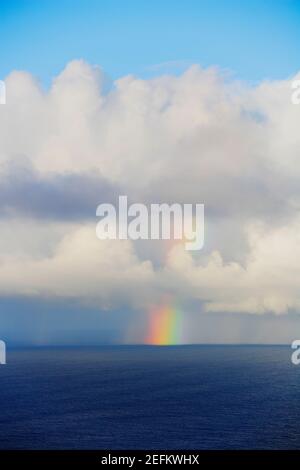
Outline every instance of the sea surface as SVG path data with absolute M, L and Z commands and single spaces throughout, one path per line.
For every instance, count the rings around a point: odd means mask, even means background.
M 44 348 L 7 350 L 7 365 L 0 367 L 0 449 L 210 449 L 300 449 L 300 368 L 291 364 L 291 349 L 287 346 L 173 346 L 167 347 L 127 346 L 107 346 L 94 348 Z

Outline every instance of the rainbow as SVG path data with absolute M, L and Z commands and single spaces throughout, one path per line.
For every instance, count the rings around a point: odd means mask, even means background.
M 164 305 L 156 307 L 150 310 L 149 315 L 149 328 L 145 340 L 145 344 L 152 345 L 167 345 L 182 344 L 182 314 L 179 308 L 176 308 L 169 304 L 164 304 Z

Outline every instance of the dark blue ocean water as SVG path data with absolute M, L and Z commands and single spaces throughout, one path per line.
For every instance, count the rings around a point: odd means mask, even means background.
M 52 349 L 33 349 L 8 351 L 8 364 L 0 367 L 0 449 L 230 449 L 262 448 L 267 449 L 288 449 L 300 448 L 300 366 L 292 366 L 290 359 L 291 352 L 290 347 L 218 346 L 155 347 L 116 347 Z

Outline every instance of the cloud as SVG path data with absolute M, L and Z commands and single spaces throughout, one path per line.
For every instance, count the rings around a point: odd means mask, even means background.
M 290 226 L 269 230 L 262 226 L 251 226 L 247 229 L 250 248 L 244 267 L 239 263 L 233 261 L 226 263 L 219 252 L 212 252 L 204 265 L 192 259 L 191 255 L 180 246 L 174 248 L 170 255 L 166 269 L 169 276 L 176 280 L 177 295 L 180 295 L 180 291 L 186 291 L 191 298 L 197 298 L 203 302 L 205 312 L 264 313 L 273 313 L 278 314 L 299 311 L 300 307 L 300 301 L 298 289 L 298 282 L 300 271 L 298 262 L 300 254 L 300 218 Z
M 12 251 L 9 256 L 1 257 L 0 292 L 7 297 L 13 294 L 50 297 L 57 298 L 82 299 L 88 303 L 96 302 L 102 308 L 107 309 L 128 304 L 141 308 L 143 302 L 150 293 L 153 274 L 151 263 L 147 261 L 142 262 L 137 258 L 130 241 L 123 241 L 107 240 L 100 243 L 96 237 L 94 225 L 86 224 L 82 225 L 72 225 L 68 232 L 63 235 L 52 251 L 48 252 L 48 256 L 36 256 L 23 253 L 16 256 Z
M 300 196 L 298 159 L 300 144 L 299 128 L 300 107 L 291 104 L 291 80 L 263 83 L 253 88 L 230 80 L 216 69 L 202 69 L 195 65 L 178 77 L 166 75 L 149 80 L 128 76 L 116 81 L 110 91 L 104 90 L 105 78 L 101 70 L 82 61 L 72 61 L 55 80 L 48 91 L 43 91 L 32 77 L 24 72 L 13 72 L 6 80 L 7 104 L 0 108 L 0 243 L 0 294 L 82 299 L 108 309 L 126 305 L 134 309 L 144 309 L 167 293 L 183 302 L 193 302 L 198 310 L 207 312 L 282 313 L 299 310 L 300 297 L 297 289 L 299 250 L 299 218 Z M 96 218 L 92 222 L 98 202 L 114 202 L 119 194 L 127 194 L 130 200 L 140 202 L 185 202 L 204 203 L 206 207 L 206 248 L 197 254 L 185 253 L 180 244 L 170 249 L 164 243 L 112 241 L 101 242 L 95 237 Z
M 7 217 L 26 216 L 37 219 L 70 220 L 81 220 L 95 218 L 95 205 L 108 201 L 117 202 L 121 189 L 104 179 L 98 171 L 87 173 L 57 173 L 46 175 L 39 174 L 28 160 L 21 158 L 16 158 L 2 166 L 0 189 L 0 214 Z

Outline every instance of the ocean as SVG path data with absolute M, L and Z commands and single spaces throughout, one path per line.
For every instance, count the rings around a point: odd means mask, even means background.
M 40 348 L 7 350 L 7 365 L 0 366 L 0 449 L 9 449 L 186 449 L 300 449 L 300 366 L 294 366 L 290 361 L 291 349 L 287 346 L 168 346 L 158 347 L 136 346 L 105 346 L 92 348 Z

